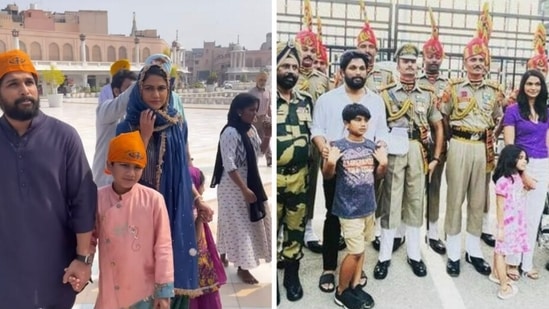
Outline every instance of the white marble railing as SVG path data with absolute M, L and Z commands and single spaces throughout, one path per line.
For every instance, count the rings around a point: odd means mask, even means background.
M 66 72 L 91 71 L 103 72 L 108 73 L 110 69 L 112 62 L 98 62 L 88 61 L 84 63 L 81 61 L 54 61 L 36 60 L 32 60 L 37 70 L 40 71 L 48 70 L 53 65 L 59 70 Z M 131 63 L 131 71 L 139 71 L 143 67 L 144 63 Z M 183 68 L 178 69 L 184 73 L 189 73 L 187 67 Z

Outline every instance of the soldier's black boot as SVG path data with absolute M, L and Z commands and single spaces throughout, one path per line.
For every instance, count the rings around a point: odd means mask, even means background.
M 286 260 L 286 264 L 285 266 L 283 284 L 286 289 L 286 293 L 288 301 L 297 301 L 303 297 L 303 290 L 299 278 L 299 261 L 294 261 Z
M 277 287 L 277 307 L 280 303 L 280 296 L 278 282 L 278 274 L 277 277 L 277 283 L 276 281 Z

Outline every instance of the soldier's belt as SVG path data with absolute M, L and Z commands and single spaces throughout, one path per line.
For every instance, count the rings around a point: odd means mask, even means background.
M 305 163 L 295 164 L 293 164 L 285 166 L 277 166 L 277 173 L 283 175 L 292 175 L 298 173 L 303 167 L 307 166 L 307 165 L 306 161 Z
M 485 141 L 486 137 L 486 131 L 473 131 L 462 129 L 459 127 L 452 127 L 452 137 L 455 137 L 468 140 L 475 141 Z

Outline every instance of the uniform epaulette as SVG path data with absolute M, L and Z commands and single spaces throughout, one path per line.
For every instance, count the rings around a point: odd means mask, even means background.
M 394 82 L 386 85 L 382 85 L 379 90 L 380 92 L 395 87 L 397 84 Z
M 486 80 L 485 79 L 484 84 L 497 90 L 502 90 L 502 87 L 498 82 L 490 80 Z
M 453 85 L 454 85 L 464 82 L 464 78 L 458 77 L 456 78 L 451 78 L 448 80 L 448 84 Z
M 418 87 L 422 90 L 428 91 L 431 92 L 435 92 L 435 88 L 431 85 L 430 84 L 418 83 Z
M 385 68 L 380 68 L 382 67 L 376 69 L 380 70 L 378 71 L 383 71 L 389 73 L 389 74 L 393 74 L 393 71 L 389 69 Z

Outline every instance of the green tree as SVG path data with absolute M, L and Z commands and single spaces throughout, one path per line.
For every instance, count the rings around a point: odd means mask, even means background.
M 51 65 L 49 70 L 46 70 L 41 73 L 41 75 L 46 84 L 50 86 L 51 92 L 51 94 L 57 94 L 57 88 L 64 83 L 65 79 L 65 76 L 62 71 L 58 70 L 55 66 Z
M 217 82 L 218 77 L 217 76 L 216 72 L 212 72 L 209 76 L 206 81 L 206 84 L 211 85 L 212 85 L 216 82 Z

